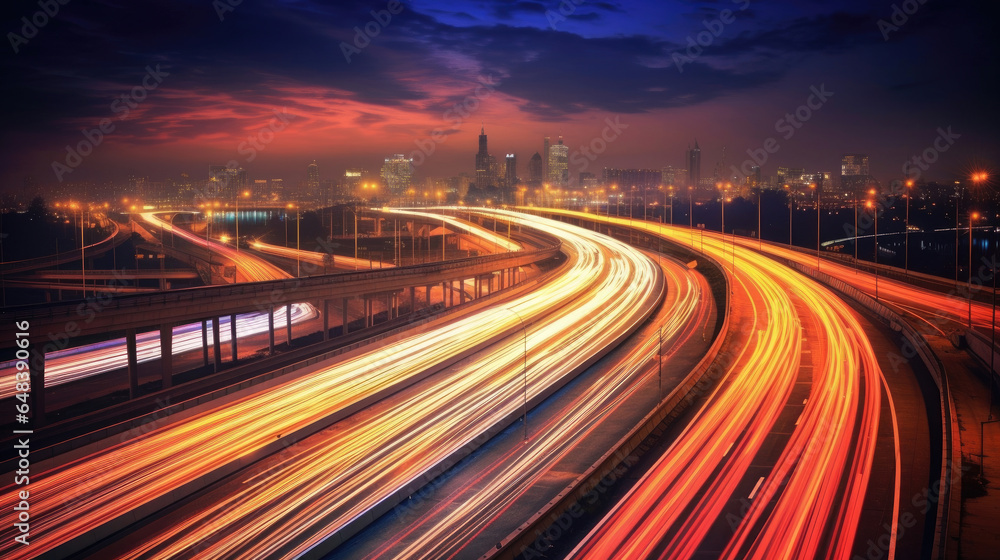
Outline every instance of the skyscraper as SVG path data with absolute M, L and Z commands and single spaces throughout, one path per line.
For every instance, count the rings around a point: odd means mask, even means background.
M 505 164 L 505 185 L 508 189 L 512 189 L 516 184 L 518 179 L 517 176 L 517 166 L 516 155 L 512 153 L 506 155 Z
M 384 159 L 384 164 L 381 170 L 381 176 L 384 184 L 387 190 L 389 195 L 401 195 L 410 187 L 413 173 L 413 160 L 402 154 L 395 154 Z
M 688 164 L 688 173 L 689 183 L 695 187 L 699 186 L 701 179 L 701 151 L 696 139 L 694 149 L 689 149 L 687 158 Z
M 538 186 L 542 183 L 544 175 L 544 166 L 542 157 L 537 151 L 535 154 L 529 159 L 528 170 L 529 183 L 534 186 Z
M 558 144 L 549 147 L 548 171 L 549 169 L 548 179 L 552 186 L 564 187 L 568 185 L 569 179 L 568 169 L 569 157 L 569 147 L 563 143 L 563 139 L 560 135 Z
M 550 137 L 544 137 L 542 157 L 542 180 L 548 180 L 549 174 L 550 143 Z
M 497 186 L 497 163 L 495 158 L 488 153 L 487 137 L 484 126 L 479 137 L 479 150 L 476 155 L 476 173 L 475 184 L 478 189 L 485 189 L 491 186 Z

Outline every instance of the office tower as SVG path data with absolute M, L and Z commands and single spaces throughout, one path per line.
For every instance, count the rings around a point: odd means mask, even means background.
M 385 159 L 381 172 L 382 182 L 388 192 L 382 194 L 395 195 L 400 195 L 405 193 L 410 187 L 413 173 L 413 160 L 402 154 L 395 154 Z
M 689 181 L 690 185 L 698 187 L 701 181 L 701 150 L 696 139 L 694 148 L 688 150 L 687 158 L 688 166 L 687 168 Z
M 549 137 L 544 137 L 542 157 L 542 180 L 547 182 L 549 175 L 549 169 L 550 147 L 551 142 Z
M 551 186 L 556 187 L 563 187 L 568 185 L 569 179 L 568 171 L 569 157 L 569 148 L 565 145 L 560 135 L 558 144 L 549 147 L 548 169 L 549 173 L 547 178 Z
M 537 152 L 529 159 L 528 170 L 529 183 L 534 186 L 538 186 L 542 183 L 544 175 L 544 165 L 542 156 Z
M 489 187 L 498 185 L 498 164 L 495 158 L 488 153 L 487 135 L 483 126 L 479 139 L 479 149 L 476 155 L 476 173 L 475 184 L 478 189 L 485 189 Z
M 508 189 L 513 188 L 516 184 L 518 179 L 517 176 L 517 163 L 515 154 L 511 153 L 506 155 L 505 162 L 505 184 Z

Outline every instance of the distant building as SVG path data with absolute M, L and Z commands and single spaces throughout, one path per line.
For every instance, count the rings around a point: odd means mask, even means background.
M 620 189 L 625 190 L 629 189 L 633 187 L 640 190 L 655 190 L 662 185 L 663 180 L 662 171 L 653 169 L 631 169 L 603 168 L 602 181 L 605 185 L 618 185 Z
M 231 168 L 227 166 L 209 166 L 209 183 L 206 195 L 207 198 L 226 199 L 232 198 L 247 188 L 247 174 L 245 169 L 241 168 Z
M 386 194 L 397 196 L 405 193 L 410 187 L 412 181 L 413 171 L 413 160 L 402 154 L 395 154 L 385 159 L 381 172 L 382 181 L 388 192 Z
M 569 165 L 569 147 L 565 145 L 560 135 L 558 144 L 549 147 L 548 169 L 549 173 L 547 178 L 552 187 L 564 187 L 568 185 L 569 181 L 569 175 L 568 171 Z
M 551 142 L 549 137 L 544 137 L 543 145 L 542 160 L 542 181 L 547 181 L 549 176 L 549 169 L 550 147 Z
M 843 154 L 841 161 L 841 175 L 840 179 L 841 189 L 842 193 L 854 193 L 865 188 L 870 181 L 869 158 L 867 154 Z
M 542 157 L 537 151 L 528 162 L 528 171 L 529 183 L 534 186 L 538 186 L 543 182 L 544 172 L 544 165 Z
M 588 172 L 579 172 L 578 182 L 579 186 L 586 189 L 594 189 L 598 187 L 600 182 L 598 177 L 594 173 Z
M 518 182 L 517 169 L 517 161 L 516 154 L 511 153 L 506 155 L 505 162 L 505 185 L 508 189 L 512 189 Z
M 689 148 L 687 156 L 687 160 L 688 182 L 692 185 L 696 187 L 701 183 L 701 151 L 696 139 L 693 149 Z
M 479 149 L 476 155 L 475 165 L 476 173 L 475 185 L 479 189 L 485 189 L 492 186 L 498 186 L 498 164 L 496 160 L 488 151 L 487 137 L 484 126 L 479 137 Z

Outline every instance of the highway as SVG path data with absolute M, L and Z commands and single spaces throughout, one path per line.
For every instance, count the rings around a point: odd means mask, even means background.
M 944 337 L 948 335 L 947 330 L 964 330 L 969 324 L 970 310 L 968 302 L 963 293 L 947 293 L 923 288 L 881 276 L 878 279 L 878 295 L 881 302 L 893 306 L 897 311 L 916 318 Z M 870 295 L 875 298 L 875 275 L 850 266 L 824 259 L 820 265 L 820 270 Z M 811 268 L 816 267 L 816 257 L 771 243 L 762 243 L 762 250 L 765 254 L 794 261 Z M 992 305 L 973 300 L 971 308 L 972 326 L 988 336 L 992 328 L 998 328 L 993 324 Z M 756 240 L 737 238 L 737 243 L 755 251 L 760 245 Z M 978 289 L 974 277 L 973 290 Z
M 125 337 L 50 352 L 46 357 L 45 382 L 48 387 L 60 385 L 128 367 Z M 142 219 L 152 225 L 196 245 L 203 246 L 236 262 L 250 281 L 273 280 L 292 277 L 280 269 L 244 251 L 239 253 L 224 244 L 206 240 L 161 219 L 154 213 L 143 213 Z M 173 327 L 173 354 L 177 356 L 202 348 L 201 323 L 190 323 Z M 237 339 L 268 332 L 268 315 L 262 311 L 237 315 Z M 158 360 L 160 356 L 159 332 L 138 333 L 136 340 L 137 362 L 142 363 Z M 0 400 L 11 397 L 14 393 L 13 361 L 0 364 L 0 372 L 4 373 L 0 379 Z M 319 317 L 318 311 L 308 303 L 292 304 L 292 324 L 300 324 Z M 228 315 L 220 318 L 220 343 L 228 343 L 231 338 Z M 275 309 L 275 324 L 283 324 L 285 317 L 285 307 Z M 212 325 L 208 324 L 208 341 L 213 339 Z
M 734 256 L 731 244 L 705 231 L 704 251 L 726 264 L 735 290 L 734 301 L 746 301 L 746 318 L 737 323 L 750 334 L 748 344 L 725 350 L 737 354 L 723 381 L 668 451 L 571 554 L 573 558 L 692 558 L 707 545 L 724 558 L 850 558 L 870 475 L 879 425 L 882 378 L 873 350 L 849 308 L 822 286 L 773 262 L 754 258 L 752 252 L 739 248 Z M 747 511 L 738 518 L 728 543 L 702 542 L 740 488 L 746 488 L 751 465 L 761 462 L 764 445 L 783 412 L 792 407 L 801 411 L 793 430 L 767 474 L 754 482 Z M 683 244 L 692 240 L 689 230 L 633 221 L 630 225 Z M 801 405 L 789 401 L 798 381 L 810 383 L 808 396 Z M 602 220 L 628 227 L 631 220 L 611 218 Z M 804 369 L 803 356 L 818 353 Z M 593 215 L 557 212 L 594 219 Z
M 293 260 L 297 259 L 320 268 L 330 265 L 336 270 L 364 270 L 376 268 L 392 268 L 394 264 L 385 262 L 330 254 L 322 253 L 313 251 L 301 250 L 270 244 L 259 241 L 252 241 L 249 245 L 253 249 L 262 253 L 273 255 Z
M 55 351 L 46 354 L 45 382 L 47 387 L 57 386 L 128 367 L 128 359 L 125 348 L 126 339 L 122 337 L 98 343 L 83 345 Z M 203 342 L 200 322 L 173 327 L 173 355 L 179 356 L 187 352 L 201 351 Z M 237 315 L 237 340 L 268 332 L 269 325 L 267 313 L 256 312 Z M 149 331 L 136 335 L 137 363 L 145 363 L 160 359 L 159 331 Z M 318 313 L 313 306 L 305 304 L 293 304 L 292 309 L 292 323 L 297 324 L 317 318 Z M 14 375 L 4 375 L 0 380 L 0 400 L 14 396 Z M 221 316 L 220 321 L 220 344 L 228 344 L 231 338 L 230 316 Z M 274 321 L 276 325 L 284 325 L 286 307 L 275 308 Z M 13 371 L 14 362 L 0 363 L 0 371 Z M 211 321 L 207 325 L 208 340 L 213 340 L 213 327 Z
M 506 303 L 357 356 L 226 405 L 31 478 L 36 537 L 28 547 L 14 547 L 9 527 L 0 549 L 5 558 L 33 557 L 47 551 L 77 549 L 134 518 L 137 511 L 152 512 L 266 448 L 282 436 L 306 430 L 376 395 L 395 392 L 441 362 L 473 351 L 476 361 L 435 376 L 432 393 L 415 395 L 377 418 L 378 426 L 352 425 L 351 437 L 322 438 L 305 453 L 288 458 L 278 470 L 246 484 L 228 500 L 212 502 L 177 525 L 157 525 L 160 538 L 145 538 L 127 557 L 174 557 L 196 549 L 200 558 L 231 554 L 278 557 L 302 553 L 375 506 L 503 418 L 516 417 L 525 399 L 540 395 L 601 349 L 607 348 L 643 320 L 660 293 L 662 278 L 644 255 L 619 242 L 537 218 L 524 217 L 521 222 L 560 237 L 572 258 L 567 270 L 537 290 Z M 521 324 L 529 351 L 525 371 Z M 68 497 L 75 497 L 73 507 L 64 507 Z
M 406 504 L 403 515 L 387 516 L 359 542 L 350 542 L 334 557 L 347 559 L 404 558 L 477 558 L 524 521 L 524 512 L 540 508 L 558 493 L 579 470 L 597 460 L 626 427 L 639 421 L 658 399 L 657 390 L 666 395 L 692 364 L 683 350 L 706 343 L 702 337 L 706 322 L 715 310 L 706 281 L 695 271 L 672 259 L 661 259 L 668 294 L 660 313 L 604 364 L 595 365 L 580 381 L 578 389 L 547 405 L 546 414 L 532 415 L 529 440 L 521 444 L 521 431 L 513 431 L 495 449 L 462 468 L 462 473 L 429 485 L 434 497 L 428 506 Z M 659 389 L 657 351 L 661 337 L 665 380 Z

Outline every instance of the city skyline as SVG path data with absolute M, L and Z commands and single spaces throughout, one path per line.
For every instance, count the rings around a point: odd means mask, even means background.
M 29 176 L 34 184 L 121 181 L 130 174 L 156 178 L 201 175 L 206 166 L 234 160 L 253 176 L 297 180 L 313 159 L 323 169 L 376 168 L 388 153 L 413 157 L 417 179 L 473 172 L 468 150 L 484 122 L 495 146 L 526 159 L 539 150 L 542 138 L 564 136 L 570 155 L 569 179 L 575 183 L 580 172 L 600 174 L 600 168 L 685 168 L 686 148 L 696 137 L 703 150 L 702 175 L 709 175 L 726 148 L 726 167 L 742 165 L 772 137 L 779 147 L 760 165 L 767 176 L 781 166 L 836 170 L 843 153 L 871 155 L 872 174 L 884 181 L 902 177 L 902 165 L 932 146 L 941 129 L 959 138 L 960 149 L 944 153 L 924 173 L 945 181 L 997 158 L 992 115 L 975 111 L 996 71 L 985 52 L 974 48 L 975 27 L 986 19 L 963 16 L 963 4 L 924 3 L 900 25 L 893 24 L 893 6 L 873 7 L 857 1 L 807 8 L 791 4 L 752 6 L 742 1 L 719 7 L 635 2 L 580 4 L 483 2 L 458 13 L 435 1 L 391 4 L 306 2 L 284 7 L 277 17 L 263 7 L 221 4 L 223 8 L 181 2 L 147 8 L 66 5 L 29 39 L 21 30 L 39 6 L 23 1 L 4 7 L 10 48 L 3 60 L 9 83 L 17 83 L 0 143 L 8 157 L 0 186 L 6 193 L 21 188 Z M 618 135 L 598 153 L 592 149 L 610 123 L 617 123 Z M 136 32 L 144 28 L 183 30 L 199 39 Z M 965 58 L 956 63 L 928 65 L 961 48 Z M 298 39 L 283 49 L 273 47 L 294 33 Z M 69 45 L 82 40 L 87 47 L 75 52 Z M 97 40 L 88 29 L 102 29 Z

